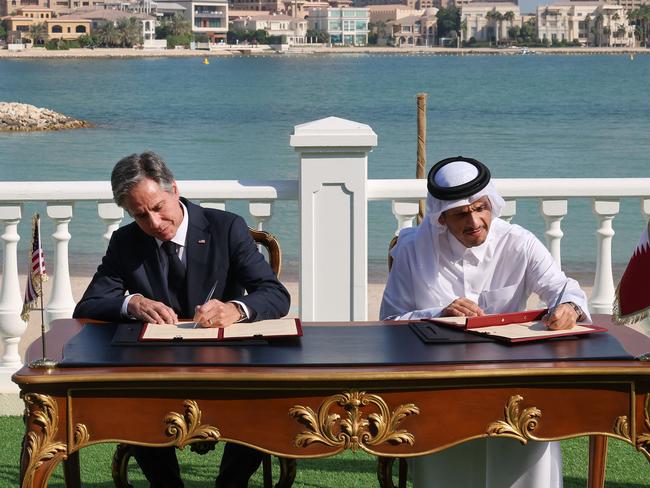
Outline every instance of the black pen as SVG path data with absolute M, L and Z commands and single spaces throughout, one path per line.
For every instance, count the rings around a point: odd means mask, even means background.
M 203 305 L 207 304 L 212 297 L 212 296 L 215 291 L 219 281 L 219 279 L 217 278 L 209 292 L 203 304 Z M 197 323 L 195 321 L 194 324 L 193 328 L 196 328 Z

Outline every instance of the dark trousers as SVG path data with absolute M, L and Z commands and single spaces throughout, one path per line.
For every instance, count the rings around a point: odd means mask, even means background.
M 183 483 L 180 476 L 180 471 L 174 447 L 164 447 L 160 448 L 152 447 L 134 446 L 134 456 L 150 484 L 151 488 L 183 488 Z M 217 479 L 214 488 L 247 488 L 250 477 L 255 473 L 262 461 L 263 453 L 249 447 L 230 443 L 226 443 Z

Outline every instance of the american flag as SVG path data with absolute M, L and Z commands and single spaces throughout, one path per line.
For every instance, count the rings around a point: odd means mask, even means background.
M 33 217 L 32 222 L 32 245 L 29 262 L 29 271 L 21 316 L 24 321 L 29 321 L 29 312 L 37 307 L 37 299 L 42 293 L 42 282 L 46 281 L 47 277 L 44 254 L 41 244 L 40 227 L 40 217 L 37 212 Z

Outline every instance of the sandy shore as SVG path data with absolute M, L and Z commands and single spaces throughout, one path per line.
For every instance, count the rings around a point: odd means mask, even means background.
M 131 58 L 154 57 L 208 57 L 254 55 L 263 55 L 272 56 L 285 55 L 264 47 L 258 47 L 242 45 L 229 48 L 221 48 L 210 51 L 205 50 L 171 49 L 162 50 L 158 49 L 145 50 L 141 49 L 107 48 L 85 49 L 81 48 L 58 51 L 47 50 L 43 48 L 32 48 L 17 52 L 5 50 L 0 50 L 0 59 L 68 58 Z M 285 54 L 292 55 L 338 54 L 427 55 L 520 55 L 519 49 L 463 48 L 458 49 L 452 48 L 430 47 L 420 47 L 298 47 L 292 48 Z M 572 47 L 570 48 L 530 48 L 533 54 L 548 55 L 585 55 L 606 54 L 613 55 L 650 54 L 650 50 L 646 48 L 612 48 Z

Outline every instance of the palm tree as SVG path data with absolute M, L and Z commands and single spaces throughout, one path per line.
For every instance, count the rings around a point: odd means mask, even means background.
M 112 22 L 108 22 L 98 28 L 98 37 L 100 40 L 102 45 L 106 47 L 116 47 L 120 46 L 122 42 L 121 33 Z
M 488 34 L 489 39 L 487 39 L 491 42 L 492 35 L 491 34 L 491 30 L 493 29 L 495 30 L 492 26 L 496 18 L 496 8 L 491 9 L 493 10 L 487 12 L 486 14 L 486 18 L 488 21 Z M 495 38 L 496 40 L 496 36 L 495 34 Z
M 47 29 L 44 23 L 36 23 L 29 26 L 29 36 L 34 46 L 38 44 L 43 44 L 43 43 L 47 37 Z
M 120 19 L 117 24 L 117 29 L 120 35 L 120 40 L 123 47 L 132 47 L 138 44 L 142 44 L 143 40 L 142 25 L 136 18 L 132 17 L 127 19 Z
M 191 32 L 191 25 L 190 21 L 186 19 L 182 14 L 175 13 L 168 22 L 169 32 L 173 35 L 178 36 L 186 34 Z
M 513 27 L 513 23 L 515 16 L 514 12 L 512 11 L 508 11 L 503 15 L 503 19 L 509 23 L 509 27 L 511 28 Z M 510 31 L 510 29 L 507 30 Z

